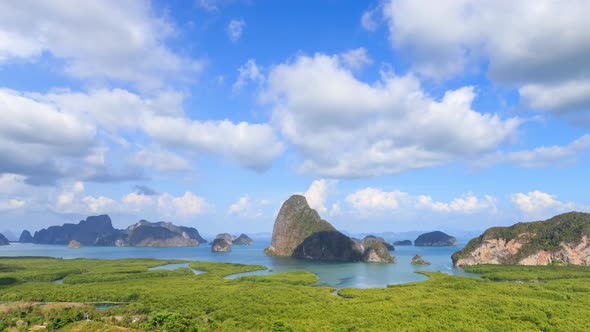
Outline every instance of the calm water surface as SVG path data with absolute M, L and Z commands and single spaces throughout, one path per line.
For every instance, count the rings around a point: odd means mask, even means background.
M 465 245 L 467 241 L 459 241 L 459 246 L 449 247 L 428 247 L 398 246 L 391 254 L 397 257 L 397 264 L 341 263 L 311 261 L 286 258 L 268 257 L 264 255 L 263 250 L 271 242 L 259 240 L 248 246 L 232 246 L 232 252 L 226 253 L 212 253 L 208 244 L 197 247 L 167 248 L 108 247 L 83 247 L 79 249 L 69 249 L 65 246 L 49 245 L 22 244 L 14 243 L 8 246 L 0 246 L 0 256 L 42 256 L 57 257 L 66 259 L 79 258 L 111 259 L 130 258 L 178 259 L 200 261 L 209 261 L 264 265 L 271 269 L 270 273 L 297 270 L 304 270 L 314 273 L 320 277 L 319 284 L 341 288 L 347 287 L 362 288 L 384 287 L 389 284 L 396 284 L 427 280 L 426 276 L 414 272 L 419 270 L 430 271 L 437 271 L 457 275 L 471 275 L 454 268 L 450 258 L 451 254 Z M 417 254 L 433 263 L 429 266 L 411 266 L 411 258 Z M 261 271 L 254 274 L 264 274 L 270 271 Z

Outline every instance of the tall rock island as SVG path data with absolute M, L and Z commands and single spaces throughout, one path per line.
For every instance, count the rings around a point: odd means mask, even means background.
M 417 238 L 414 242 L 414 246 L 454 246 L 458 243 L 456 238 L 445 233 L 440 231 L 435 231 L 433 232 L 426 233 L 417 237 Z
M 464 266 L 482 264 L 547 265 L 554 264 L 590 266 L 590 213 L 571 212 L 556 216 L 544 221 L 518 223 L 509 227 L 495 227 L 487 229 L 483 234 L 469 242 L 463 249 L 456 252 L 451 256 L 455 266 Z
M 269 247 L 265 249 L 265 254 L 273 256 L 287 256 L 306 259 L 341 261 L 361 261 L 389 263 L 394 261 L 384 244 L 377 241 L 366 248 L 349 237 L 336 230 L 330 223 L 322 219 L 317 212 L 309 206 L 304 196 L 298 195 L 293 195 L 283 204 L 278 214 L 274 225 L 271 243 Z

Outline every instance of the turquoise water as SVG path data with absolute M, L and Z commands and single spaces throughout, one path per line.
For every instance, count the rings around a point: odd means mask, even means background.
M 0 256 L 41 256 L 58 257 L 66 259 L 79 258 L 111 259 L 130 258 L 182 259 L 186 260 L 226 262 L 248 264 L 258 264 L 266 266 L 273 272 L 283 272 L 295 270 L 304 270 L 314 273 L 320 277 L 319 284 L 340 288 L 348 287 L 361 288 L 385 287 L 389 284 L 397 284 L 427 280 L 426 276 L 414 272 L 421 270 L 426 271 L 437 271 L 457 275 L 471 275 L 454 268 L 450 258 L 451 254 L 465 245 L 466 241 L 460 241 L 458 246 L 450 247 L 428 247 L 398 246 L 391 254 L 397 257 L 397 263 L 393 264 L 347 263 L 323 262 L 280 257 L 266 257 L 262 250 L 269 245 L 269 241 L 257 241 L 250 246 L 232 246 L 232 252 L 224 253 L 212 253 L 209 245 L 202 245 L 198 247 L 166 248 L 112 247 L 83 247 L 79 249 L 69 249 L 65 246 L 49 245 L 22 244 L 14 243 L 8 246 L 0 246 Z M 416 254 L 420 255 L 433 263 L 429 266 L 411 266 L 411 258 Z M 256 274 L 270 273 L 267 271 L 261 271 Z

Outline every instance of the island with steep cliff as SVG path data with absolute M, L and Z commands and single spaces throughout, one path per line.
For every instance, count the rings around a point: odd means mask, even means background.
M 590 213 L 571 212 L 555 216 L 545 221 L 523 222 L 507 227 L 495 227 L 487 229 L 482 235 L 473 239 L 462 249 L 452 254 L 452 259 L 455 266 L 466 266 L 482 264 L 538 265 L 549 265 L 553 264 L 566 265 L 577 265 L 590 266 Z
M 2 234 L 0 232 L 0 245 L 9 245 L 10 243 L 8 239 Z
M 22 243 L 31 243 L 33 242 L 33 238 L 31 234 L 28 230 L 23 230 L 19 238 L 19 242 Z
M 196 229 L 191 227 L 177 226 L 169 222 L 150 222 L 142 220 L 124 230 L 115 229 L 108 214 L 107 215 L 91 216 L 77 224 L 67 223 L 60 226 L 52 226 L 35 232 L 31 242 L 37 244 L 45 244 L 68 245 L 73 239 L 83 245 L 96 246 L 111 246 L 164 247 L 196 246 L 207 241 L 201 237 Z
M 307 259 L 337 261 L 360 261 L 389 263 L 394 261 L 384 243 L 376 241 L 364 245 L 339 232 L 328 222 L 322 219 L 317 212 L 309 206 L 304 196 L 298 195 L 292 195 L 281 207 L 274 224 L 271 245 L 265 249 L 265 254 L 273 256 L 286 256 Z

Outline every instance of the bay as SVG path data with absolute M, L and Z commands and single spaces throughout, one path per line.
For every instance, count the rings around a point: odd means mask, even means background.
M 436 271 L 456 275 L 473 276 L 453 267 L 450 256 L 466 244 L 466 240 L 459 240 L 458 246 L 444 247 L 430 247 L 398 246 L 390 253 L 397 258 L 396 264 L 354 263 L 349 263 L 314 261 L 280 257 L 267 257 L 262 251 L 271 242 L 267 240 L 256 240 L 251 246 L 233 246 L 231 252 L 225 253 L 212 253 L 209 244 L 193 247 L 148 248 L 144 247 L 98 247 L 86 246 L 79 249 L 69 249 L 65 246 L 28 244 L 13 243 L 7 246 L 0 246 L 0 256 L 42 256 L 68 259 L 79 258 L 104 259 L 137 258 L 176 259 L 199 261 L 209 261 L 248 264 L 257 264 L 267 266 L 270 270 L 251 273 L 258 274 L 284 272 L 296 270 L 304 270 L 314 273 L 319 276 L 320 280 L 318 284 L 334 287 L 339 289 L 348 287 L 359 288 L 373 288 L 386 287 L 387 285 L 423 281 L 428 278 L 424 275 L 415 272 L 420 271 Z M 412 257 L 417 254 L 431 262 L 429 266 L 414 266 L 410 264 Z M 234 275 L 227 278 L 234 278 L 240 276 Z

